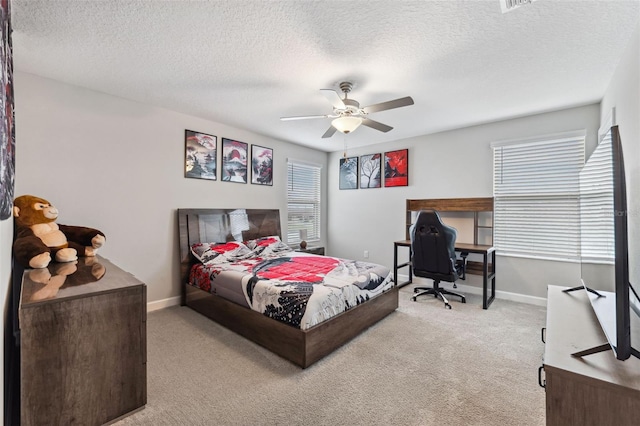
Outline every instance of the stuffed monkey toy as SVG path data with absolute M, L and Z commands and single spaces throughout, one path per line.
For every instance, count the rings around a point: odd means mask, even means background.
M 14 200 L 13 214 L 15 219 L 16 235 L 14 242 L 14 255 L 17 261 L 25 267 L 36 268 L 46 268 L 53 258 L 59 262 L 69 262 L 77 260 L 78 256 L 95 256 L 98 248 L 102 246 L 106 239 L 103 233 L 95 229 L 77 226 L 59 225 L 55 222 L 60 212 L 47 200 L 29 195 L 23 195 Z

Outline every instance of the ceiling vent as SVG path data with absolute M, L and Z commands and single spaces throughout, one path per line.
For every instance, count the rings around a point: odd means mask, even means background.
M 529 4 L 537 0 L 500 0 L 501 7 L 502 11 L 503 14 L 511 11 L 514 10 L 519 7 L 524 5 Z

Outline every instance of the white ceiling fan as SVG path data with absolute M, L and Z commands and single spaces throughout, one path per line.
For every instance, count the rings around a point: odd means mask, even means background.
M 407 106 L 415 104 L 413 99 L 409 96 L 360 108 L 360 103 L 347 97 L 353 86 L 352 82 L 341 82 L 339 86 L 344 95 L 344 99 L 341 99 L 339 94 L 334 89 L 321 89 L 321 93 L 329 100 L 333 107 L 333 113 L 324 115 L 281 117 L 282 121 L 321 118 L 333 118 L 331 125 L 327 131 L 323 134 L 322 138 L 329 138 L 338 130 L 346 134 L 352 132 L 361 124 L 379 131 L 388 132 L 394 128 L 368 118 L 368 114 L 372 113 Z

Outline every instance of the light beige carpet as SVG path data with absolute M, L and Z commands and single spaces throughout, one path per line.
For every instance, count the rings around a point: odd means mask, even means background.
M 544 349 L 539 330 L 545 325 L 545 308 L 496 299 L 488 310 L 482 310 L 479 296 L 468 295 L 466 305 L 451 298 L 452 310 L 446 310 L 439 300 L 427 295 L 416 302 L 410 301 L 412 286 L 406 286 L 400 291 L 400 306 L 397 311 L 313 366 L 303 370 L 226 329 L 186 307 L 174 307 L 150 313 L 148 317 L 148 403 L 146 408 L 118 422 L 119 426 L 134 425 L 541 425 L 545 423 L 544 390 L 537 385 L 537 372 Z

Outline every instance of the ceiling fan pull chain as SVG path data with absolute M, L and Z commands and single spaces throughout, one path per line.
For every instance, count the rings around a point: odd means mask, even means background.
M 347 149 L 346 134 L 343 134 L 344 145 L 344 149 L 343 156 L 346 160 L 347 157 Z

